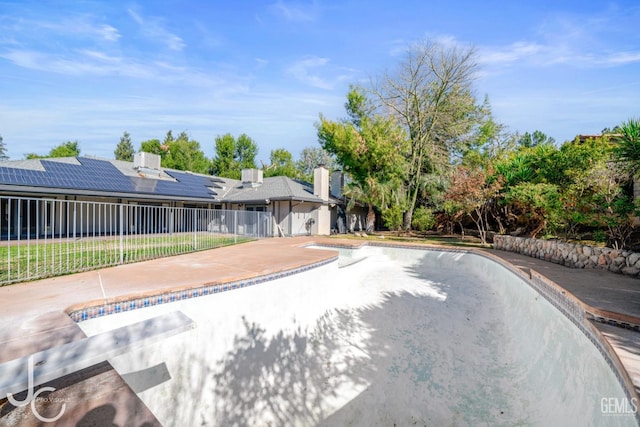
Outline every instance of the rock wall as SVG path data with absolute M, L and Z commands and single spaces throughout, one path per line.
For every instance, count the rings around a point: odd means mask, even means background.
M 493 245 L 495 249 L 513 252 L 552 262 L 574 268 L 587 268 L 600 269 L 635 277 L 639 277 L 640 269 L 640 253 L 630 251 L 563 242 L 554 240 L 543 240 L 502 235 L 495 235 L 493 239 Z

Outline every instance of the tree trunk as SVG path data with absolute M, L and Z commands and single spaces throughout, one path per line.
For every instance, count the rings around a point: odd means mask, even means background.
M 412 211 L 409 210 L 403 213 L 403 229 L 408 232 L 411 228 L 412 216 Z
M 530 237 L 532 238 L 536 238 L 537 235 L 546 227 L 547 221 L 543 219 L 544 220 L 541 220 L 537 227 L 530 233 Z
M 372 204 L 368 204 L 368 211 L 366 219 L 366 233 L 373 233 L 375 225 L 375 213 Z
M 416 154 L 416 158 L 412 160 L 412 170 L 413 168 L 413 162 L 415 162 L 415 171 L 416 177 L 412 178 L 409 187 L 410 189 L 409 194 L 409 201 L 407 209 L 403 214 L 403 227 L 405 231 L 411 230 L 412 217 L 416 206 L 419 189 L 419 178 L 422 168 L 423 158 L 423 154 L 420 148 Z M 413 186 L 414 188 L 410 187 Z
M 481 240 L 481 244 L 486 245 L 486 229 L 484 219 L 482 215 L 482 211 L 478 209 L 476 209 L 476 211 L 477 219 L 472 216 L 474 215 L 471 215 L 472 219 L 475 223 L 479 233 L 479 236 Z

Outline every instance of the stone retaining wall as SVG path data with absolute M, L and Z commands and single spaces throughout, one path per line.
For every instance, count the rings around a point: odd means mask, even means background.
M 595 247 L 579 244 L 569 243 L 553 240 L 543 240 L 502 235 L 495 235 L 493 239 L 493 245 L 495 249 L 513 252 L 552 262 L 574 268 L 589 268 L 606 270 L 638 278 L 640 271 L 640 253 L 624 250 L 619 250 L 602 247 Z

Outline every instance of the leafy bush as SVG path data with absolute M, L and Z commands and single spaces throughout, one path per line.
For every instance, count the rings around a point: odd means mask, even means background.
M 384 223 L 386 227 L 393 231 L 398 231 L 402 229 L 403 223 L 403 211 L 399 205 L 394 205 L 382 211 L 382 218 Z
M 414 211 L 412 219 L 412 228 L 419 231 L 423 232 L 433 228 L 436 224 L 436 219 L 431 209 L 429 209 L 423 206 L 420 206 Z
M 522 183 L 510 188 L 505 196 L 505 202 L 511 205 L 512 211 L 526 224 L 527 228 L 531 230 L 530 237 L 536 237 L 540 232 L 545 231 L 553 235 L 560 225 L 563 209 L 560 199 L 559 190 L 556 185 L 544 183 L 534 184 L 528 183 Z
M 593 233 L 593 240 L 599 243 L 603 243 L 606 241 L 607 235 L 605 231 L 603 230 L 595 230 Z

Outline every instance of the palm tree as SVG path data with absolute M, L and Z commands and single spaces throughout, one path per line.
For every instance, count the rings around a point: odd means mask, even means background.
M 356 182 L 350 182 L 345 189 L 345 196 L 348 197 L 347 210 L 348 211 L 352 210 L 355 205 L 359 202 L 367 205 L 368 209 L 365 225 L 365 231 L 368 233 L 372 233 L 375 225 L 375 217 L 374 206 L 377 200 L 374 193 L 368 184 L 363 184 Z
M 623 122 L 620 128 L 620 134 L 612 138 L 618 143 L 614 150 L 614 153 L 618 161 L 625 163 L 635 177 L 640 173 L 640 119 L 636 118 L 630 118 L 627 122 Z
M 352 182 L 345 188 L 345 194 L 349 199 L 347 205 L 347 210 L 351 210 L 357 202 L 359 202 L 367 205 L 368 209 L 365 226 L 365 232 L 370 233 L 374 232 L 375 220 L 375 216 L 374 205 L 384 210 L 392 204 L 398 204 L 402 205 L 406 197 L 399 180 L 380 182 L 369 176 L 363 183 L 356 182 Z

